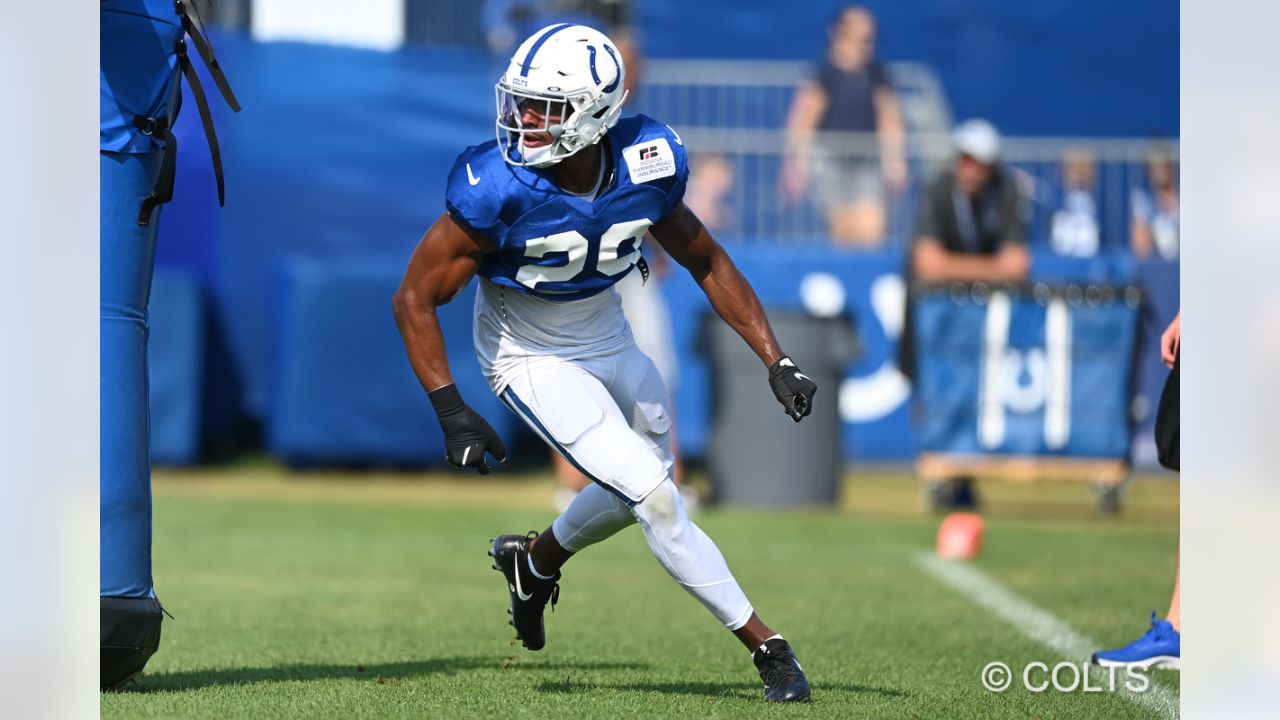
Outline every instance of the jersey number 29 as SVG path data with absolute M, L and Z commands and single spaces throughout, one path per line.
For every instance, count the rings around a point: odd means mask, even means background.
M 540 283 L 567 282 L 577 277 L 587 266 L 591 248 L 589 240 L 576 230 L 572 230 L 527 240 L 525 246 L 525 257 L 531 260 L 545 260 L 551 254 L 565 254 L 566 262 L 554 266 L 540 265 L 524 265 L 519 270 L 515 279 L 530 289 L 536 289 Z M 601 235 L 595 265 L 597 271 L 606 276 L 621 275 L 639 260 L 641 240 L 651 224 L 647 218 L 615 223 Z M 620 253 L 622 247 L 629 239 L 634 241 L 627 252 Z

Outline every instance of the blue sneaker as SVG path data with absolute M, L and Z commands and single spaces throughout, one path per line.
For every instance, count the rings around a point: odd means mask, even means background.
M 1180 633 L 1174 629 L 1168 621 L 1159 619 L 1153 610 L 1151 617 L 1151 627 L 1142 637 L 1122 648 L 1101 651 L 1093 654 L 1091 661 L 1094 665 L 1106 667 L 1115 666 L 1132 666 L 1148 669 L 1153 668 L 1180 669 Z

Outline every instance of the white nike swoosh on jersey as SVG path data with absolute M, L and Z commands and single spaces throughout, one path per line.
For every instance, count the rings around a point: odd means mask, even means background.
M 467 163 L 466 167 L 469 183 L 473 186 L 477 185 L 480 181 L 480 179 L 474 175 L 470 167 L 469 163 Z
M 525 594 L 522 589 L 520 580 L 519 559 L 519 553 L 516 553 L 513 568 L 515 577 L 516 589 L 516 593 L 522 602 L 530 600 L 533 596 L 532 594 Z

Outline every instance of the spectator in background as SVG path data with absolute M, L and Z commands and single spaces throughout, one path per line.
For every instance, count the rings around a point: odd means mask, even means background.
M 684 200 L 685 204 L 694 212 L 708 229 L 716 231 L 733 230 L 733 213 L 728 199 L 736 183 L 734 166 L 724 154 L 712 152 L 690 155 L 690 176 Z
M 1169 260 L 1176 259 L 1179 254 L 1179 195 L 1177 171 L 1173 158 L 1163 149 L 1157 149 L 1147 157 L 1147 188 L 1134 188 L 1131 198 L 1131 241 L 1134 254 L 1138 257 L 1144 259 L 1152 256 L 1153 252 L 1162 258 Z
M 785 197 L 795 203 L 811 192 L 826 214 L 831 234 L 837 242 L 869 247 L 882 243 L 886 230 L 885 184 L 897 192 L 906 185 L 907 171 L 903 151 L 904 127 L 898 100 L 881 65 L 874 58 L 876 27 L 874 16 L 862 6 L 849 6 L 840 11 L 829 28 L 830 44 L 812 79 L 803 84 L 796 93 L 787 119 L 787 152 L 783 167 L 782 190 Z M 851 155 L 846 148 L 832 143 L 829 133 L 865 133 L 867 144 Z M 824 141 L 814 144 L 814 135 L 823 132 Z
M 923 197 L 916 234 L 909 257 L 908 279 L 929 282 L 1021 281 L 1028 277 L 1030 261 L 1026 243 L 1026 217 L 1022 210 L 1023 198 L 1014 175 L 999 164 L 1000 135 L 986 120 L 972 119 L 958 126 L 953 134 L 956 156 L 952 167 L 944 170 L 929 184 Z M 939 506 L 972 507 L 976 506 L 971 477 L 952 478 L 948 488 L 950 497 L 937 498 Z M 910 379 L 915 377 L 915 354 L 911 308 L 908 302 L 900 353 L 900 368 Z
M 1094 158 L 1086 151 L 1077 150 L 1064 153 L 1062 164 L 1063 192 L 1059 209 L 1051 216 L 1050 243 L 1053 251 L 1059 255 L 1071 257 L 1093 257 L 1099 250 L 1100 232 L 1096 201 L 1094 196 L 1096 169 Z
M 958 126 L 952 135 L 957 157 L 952 168 L 944 170 L 929 184 L 922 202 L 918 227 L 910 258 L 910 269 L 914 279 L 926 281 L 1017 281 L 1027 278 L 1029 258 L 1025 243 L 1026 228 L 1022 196 L 1012 175 L 998 164 L 1000 137 L 996 129 L 985 120 L 973 119 Z

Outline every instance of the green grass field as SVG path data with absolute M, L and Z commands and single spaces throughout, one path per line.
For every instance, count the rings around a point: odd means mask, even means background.
M 1032 693 L 1017 685 L 1000 695 L 983 690 L 978 677 L 988 661 L 1001 660 L 1016 668 L 1037 660 L 1051 665 L 1064 658 L 925 572 L 916 559 L 932 547 L 938 519 L 920 512 L 915 482 L 904 474 L 853 474 L 837 512 L 703 511 L 696 519 L 719 544 L 762 618 L 792 640 L 814 687 L 810 706 L 766 706 L 749 656 L 717 622 L 667 577 L 634 527 L 578 556 L 565 569 L 559 606 L 548 618 L 548 646 L 537 654 L 521 649 L 507 623 L 505 585 L 486 557 L 487 541 L 496 534 L 544 528 L 552 518 L 550 475 L 497 474 L 481 479 L 450 475 L 289 475 L 270 467 L 157 475 L 155 482 L 155 576 L 160 597 L 175 619 L 164 621 L 162 648 L 130 690 L 102 695 L 103 718 L 628 717 L 1159 717 L 1167 714 L 1119 693 Z M 1146 613 L 1167 605 L 1177 557 L 1178 484 L 1163 477 L 1135 480 L 1119 517 L 1097 518 L 1089 491 L 1077 485 L 983 483 L 987 523 L 984 552 L 971 566 L 1090 639 L 1115 646 L 1144 630 Z M 1153 683 L 1176 701 L 1178 673 L 1157 670 Z

